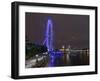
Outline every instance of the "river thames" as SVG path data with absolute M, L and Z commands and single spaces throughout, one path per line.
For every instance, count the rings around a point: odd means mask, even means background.
M 62 52 L 58 53 L 60 52 L 54 52 L 56 53 L 48 54 L 41 54 L 40 56 L 40 54 L 35 57 L 32 58 L 28 60 L 26 60 L 26 65 L 25 63 L 26 67 L 26 68 L 30 68 L 45 67 L 53 67 L 68 66 L 74 66 L 85 65 L 89 65 L 89 54 L 86 52 L 74 52 L 69 54 L 65 53 L 60 53 Z

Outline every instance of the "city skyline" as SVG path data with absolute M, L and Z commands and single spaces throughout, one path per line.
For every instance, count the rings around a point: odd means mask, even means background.
M 48 14 L 44 13 L 46 14 L 42 13 L 26 13 L 26 35 L 29 41 L 37 44 L 42 44 L 45 38 L 46 22 L 49 16 L 50 18 L 51 16 L 53 23 L 54 39 L 54 47 L 57 49 L 62 47 L 62 45 L 68 46 L 69 45 L 70 45 L 75 48 L 89 48 L 89 16 L 87 15 L 73 15 L 65 14 L 67 15 L 63 14 Z

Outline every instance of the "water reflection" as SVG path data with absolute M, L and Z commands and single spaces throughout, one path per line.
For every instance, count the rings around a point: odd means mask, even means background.
M 70 54 L 62 52 L 48 52 L 50 53 L 43 54 L 39 54 L 38 57 L 35 58 L 35 57 L 26 61 L 26 66 L 25 64 L 26 68 L 34 68 L 37 67 L 35 68 L 40 67 L 51 67 L 66 66 L 70 66 L 85 65 L 89 65 L 89 54 L 85 52 L 81 53 L 82 52 L 71 52 Z
M 71 53 L 70 55 L 62 53 L 58 54 L 57 53 L 53 54 L 50 55 L 48 61 L 49 59 L 48 63 L 48 67 L 62 66 L 67 66 L 80 65 L 89 65 L 89 56 L 86 55 L 88 54 L 84 54 L 84 55 L 77 52 L 78 53 Z

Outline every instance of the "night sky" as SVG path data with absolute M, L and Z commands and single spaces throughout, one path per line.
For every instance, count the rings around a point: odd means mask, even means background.
M 54 37 L 53 35 L 54 41 L 54 47 L 57 49 L 61 48 L 63 44 L 64 45 L 67 47 L 69 45 L 71 45 L 72 48 L 79 49 L 89 48 L 89 16 L 87 15 L 77 15 L 61 14 L 52 14 L 46 13 L 48 14 L 40 13 L 28 13 L 30 12 L 26 13 L 25 17 L 26 19 L 25 18 L 26 32 L 26 38 L 31 42 L 38 44 L 42 44 L 45 38 L 46 26 L 48 18 L 49 17 L 51 17 L 53 22 L 53 31 Z

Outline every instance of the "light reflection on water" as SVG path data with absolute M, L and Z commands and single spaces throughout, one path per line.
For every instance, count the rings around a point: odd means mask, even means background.
M 81 54 L 77 52 L 78 53 L 73 53 L 69 54 L 60 52 L 49 52 L 51 53 L 41 54 L 41 56 L 38 56 L 36 59 L 35 57 L 29 60 L 29 62 L 27 59 L 25 67 L 27 68 L 34 67 L 34 68 L 37 67 L 54 67 L 63 66 L 67 66 L 82 65 L 89 65 L 89 54 L 84 53 L 82 54 Z
M 62 64 L 62 60 L 61 60 L 63 56 L 63 53 L 61 52 L 53 52 L 48 55 L 50 56 L 48 66 L 51 67 L 56 66 L 60 66 Z
M 56 54 L 50 54 L 49 63 L 48 62 L 48 67 L 61 66 L 66 66 L 79 65 L 89 65 L 89 57 L 85 56 L 85 54 L 83 55 L 84 59 L 82 58 L 80 57 L 82 57 L 81 54 L 74 54 L 76 55 L 72 54 L 68 55 L 69 54 L 58 53 L 54 53 Z

